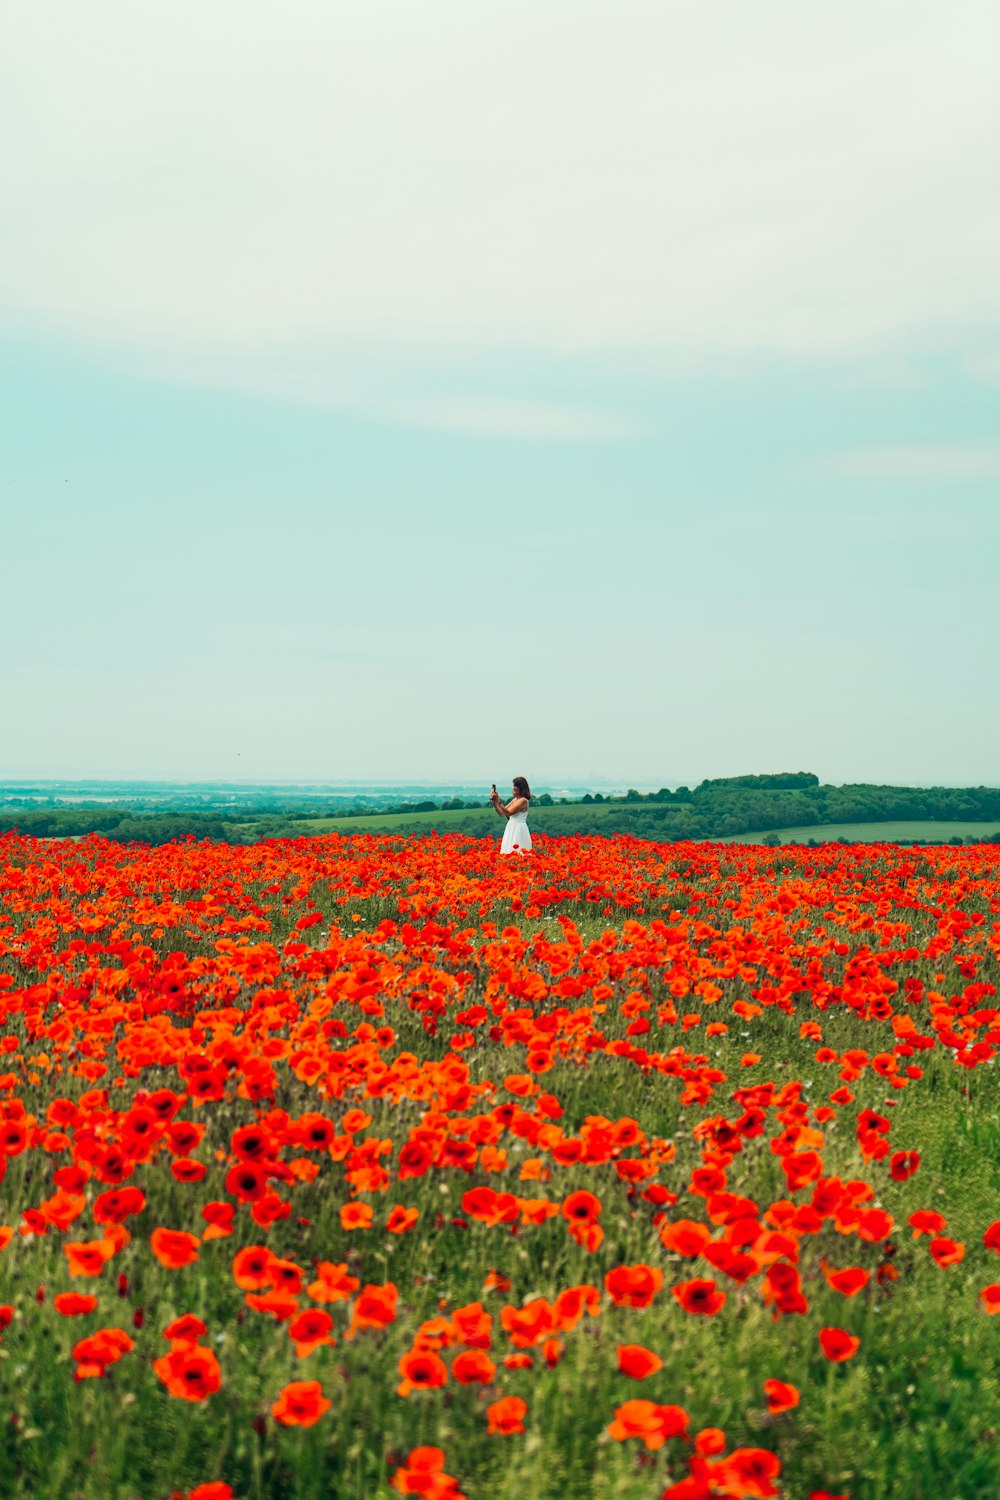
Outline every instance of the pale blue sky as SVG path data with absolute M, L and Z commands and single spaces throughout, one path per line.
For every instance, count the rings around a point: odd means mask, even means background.
M 466 8 L 430 0 L 418 36 L 395 0 L 338 11 L 305 2 L 296 28 L 267 0 L 233 41 L 238 8 L 179 5 L 170 35 L 159 36 L 154 8 L 108 0 L 96 29 L 42 4 L 24 13 L 1 95 L 21 148 L 0 174 L 11 231 L 0 251 L 3 728 L 0 775 L 461 778 L 608 776 L 657 784 L 747 770 L 812 768 L 826 780 L 1000 781 L 997 562 L 1000 539 L 1000 217 L 995 190 L 1000 118 L 982 56 L 1000 32 L 989 6 L 849 5 L 804 29 L 797 6 L 774 0 L 765 34 L 720 0 L 699 8 L 645 4 Z

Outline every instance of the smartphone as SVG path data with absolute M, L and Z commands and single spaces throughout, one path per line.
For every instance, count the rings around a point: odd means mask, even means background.
M 497 790 L 497 788 L 496 783 L 492 783 L 492 790 L 495 794 Z

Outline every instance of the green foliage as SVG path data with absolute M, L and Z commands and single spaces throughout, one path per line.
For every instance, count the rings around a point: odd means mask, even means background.
M 819 786 L 819 778 L 814 773 L 800 772 L 775 773 L 737 776 L 704 780 L 696 790 L 700 792 L 709 789 L 729 788 L 738 789 L 783 790 Z

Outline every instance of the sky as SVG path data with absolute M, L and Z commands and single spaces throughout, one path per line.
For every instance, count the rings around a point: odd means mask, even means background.
M 0 610 L 0 775 L 284 779 L 554 780 L 603 776 L 653 786 L 750 771 L 813 769 L 824 781 L 1000 782 L 1000 190 L 1000 14 L 991 0 L 868 0 L 804 6 L 797 0 L 600 0 L 422 0 L 273 3 L 15 0 L 0 64 Z

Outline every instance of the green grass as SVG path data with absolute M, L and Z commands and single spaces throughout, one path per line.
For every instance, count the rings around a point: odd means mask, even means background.
M 375 814 L 349 818 L 335 817 L 302 820 L 294 826 L 307 834 L 340 833 L 389 833 L 408 834 L 436 830 L 440 832 L 456 831 L 467 833 L 503 835 L 503 820 L 490 808 L 473 808 L 463 810 L 428 812 L 416 814 Z M 635 810 L 666 808 L 677 810 L 684 804 L 607 802 L 593 805 L 574 804 L 533 807 L 529 814 L 529 829 L 557 834 L 564 830 L 561 825 L 580 822 L 581 816 L 592 822 L 594 833 L 605 833 L 607 823 L 620 817 L 624 809 Z
M 862 842 L 893 842 L 905 840 L 947 841 L 954 837 L 984 839 L 1000 832 L 999 822 L 927 820 L 898 821 L 862 822 L 780 828 L 726 836 L 712 841 L 722 843 L 759 843 L 768 836 L 776 836 L 785 843 L 805 843 L 811 838 L 820 843 L 842 839 Z

